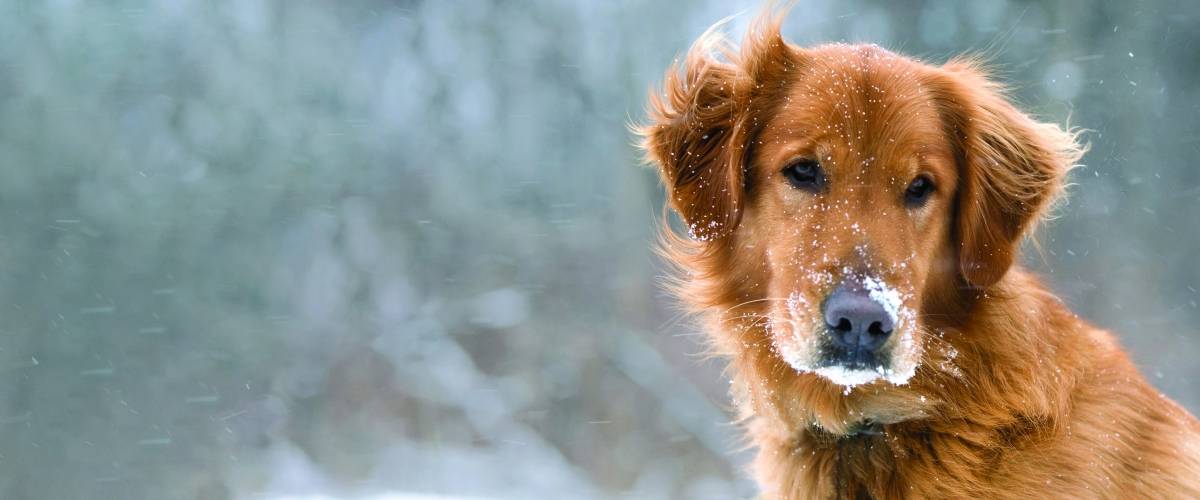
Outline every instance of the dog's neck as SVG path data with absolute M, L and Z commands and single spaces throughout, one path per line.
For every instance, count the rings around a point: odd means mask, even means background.
M 845 431 L 838 433 L 832 432 L 815 423 L 808 426 L 805 431 L 811 436 L 813 441 L 825 447 L 836 446 L 839 441 L 851 438 L 881 436 L 885 435 L 885 428 L 884 424 L 868 418 L 859 421 L 851 422 Z

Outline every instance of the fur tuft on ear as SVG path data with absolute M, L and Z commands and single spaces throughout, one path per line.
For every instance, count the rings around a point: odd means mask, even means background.
M 1078 142 L 1078 132 L 1064 129 L 1055 124 L 1038 122 L 1016 108 L 1005 98 L 1003 87 L 989 79 L 979 63 L 971 60 L 957 59 L 946 64 L 934 89 L 939 106 L 946 117 L 948 132 L 956 146 L 960 173 L 955 231 L 959 245 L 959 263 L 962 276 L 972 287 L 985 288 L 1000 280 L 1014 262 L 1023 237 L 1028 234 L 1062 192 L 1066 175 L 1088 149 Z
M 676 63 L 666 73 L 661 94 L 651 90 L 648 107 L 649 123 L 633 129 L 641 138 L 641 145 L 649 161 L 657 165 L 666 188 L 669 202 L 685 221 L 690 235 L 696 240 L 709 241 L 725 238 L 735 229 L 741 217 L 749 144 L 759 121 L 756 110 L 766 109 L 754 99 L 772 89 L 762 89 L 755 83 L 769 78 L 777 82 L 774 73 L 796 67 L 789 49 L 780 35 L 781 14 L 761 16 L 738 52 L 719 31 L 728 18 L 709 28 L 690 48 L 682 64 Z

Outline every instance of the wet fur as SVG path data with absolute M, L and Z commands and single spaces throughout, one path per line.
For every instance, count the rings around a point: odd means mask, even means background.
M 680 214 L 690 234 L 665 231 L 661 251 L 679 270 L 671 288 L 706 323 L 714 353 L 727 358 L 740 420 L 758 453 L 751 469 L 766 498 L 1200 498 L 1200 424 L 1186 411 L 1157 392 L 1142 377 L 1112 337 L 1074 315 L 1036 279 L 1014 263 L 1021 242 L 1060 194 L 1067 172 L 1084 152 L 1073 133 L 1035 121 L 1012 106 L 978 63 L 965 58 L 934 67 L 869 46 L 834 45 L 800 50 L 779 37 L 780 15 L 762 16 L 738 50 L 723 40 L 714 28 L 701 38 L 650 97 L 649 123 L 637 129 L 649 160 L 659 167 L 671 207 Z M 838 61 L 883 57 L 889 65 L 872 69 L 884 83 L 891 68 L 904 68 L 920 80 L 922 99 L 938 113 L 955 170 L 954 200 L 938 245 L 927 247 L 919 292 L 922 361 L 915 376 L 904 386 L 875 383 L 848 391 L 810 373 L 799 373 L 780 358 L 768 327 L 773 301 L 767 286 L 779 271 L 751 251 L 789 228 L 754 212 L 756 170 L 749 167 L 795 79 L 815 64 L 837 67 Z M 905 127 L 907 114 L 869 109 L 863 127 Z M 858 67 L 844 70 L 849 79 L 857 78 Z M 854 104 L 870 108 L 874 102 L 863 98 Z

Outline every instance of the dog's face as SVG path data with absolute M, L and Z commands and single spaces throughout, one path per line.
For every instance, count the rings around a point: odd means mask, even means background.
M 682 72 L 669 70 L 662 97 L 651 96 L 651 123 L 640 130 L 649 158 L 658 164 L 672 205 L 688 226 L 690 241 L 674 240 L 667 253 L 688 272 L 681 294 L 692 307 L 718 313 L 717 346 L 735 358 L 780 360 L 805 377 L 817 376 L 846 388 L 868 383 L 906 384 L 927 356 L 932 319 L 951 317 L 962 295 L 985 293 L 1011 266 L 1021 238 L 1059 192 L 1063 176 L 1080 153 L 1073 136 L 1054 125 L 1039 124 L 1011 106 L 977 66 L 965 61 L 935 67 L 871 46 L 829 45 L 804 50 L 781 40 L 777 24 L 749 35 L 739 54 L 708 33 L 690 51 Z M 784 383 L 764 373 L 764 384 Z M 723 49 L 725 61 L 712 56 L 714 49 Z
M 912 377 L 922 354 L 922 299 L 931 280 L 954 275 L 953 254 L 948 245 L 956 183 L 955 152 L 934 96 L 925 91 L 917 66 L 874 48 L 837 47 L 807 51 L 808 64 L 782 94 L 749 153 L 746 200 L 737 232 L 744 249 L 738 256 L 765 260 L 765 291 L 768 301 L 767 325 L 776 352 L 797 371 L 814 371 L 841 385 L 855 385 L 881 378 L 900 384 Z

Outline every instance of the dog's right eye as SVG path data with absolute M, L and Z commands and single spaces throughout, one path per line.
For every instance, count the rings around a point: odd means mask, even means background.
M 814 160 L 806 159 L 802 159 L 793 162 L 784 169 L 782 173 L 795 188 L 813 191 L 817 191 L 823 186 L 825 179 L 818 162 Z

